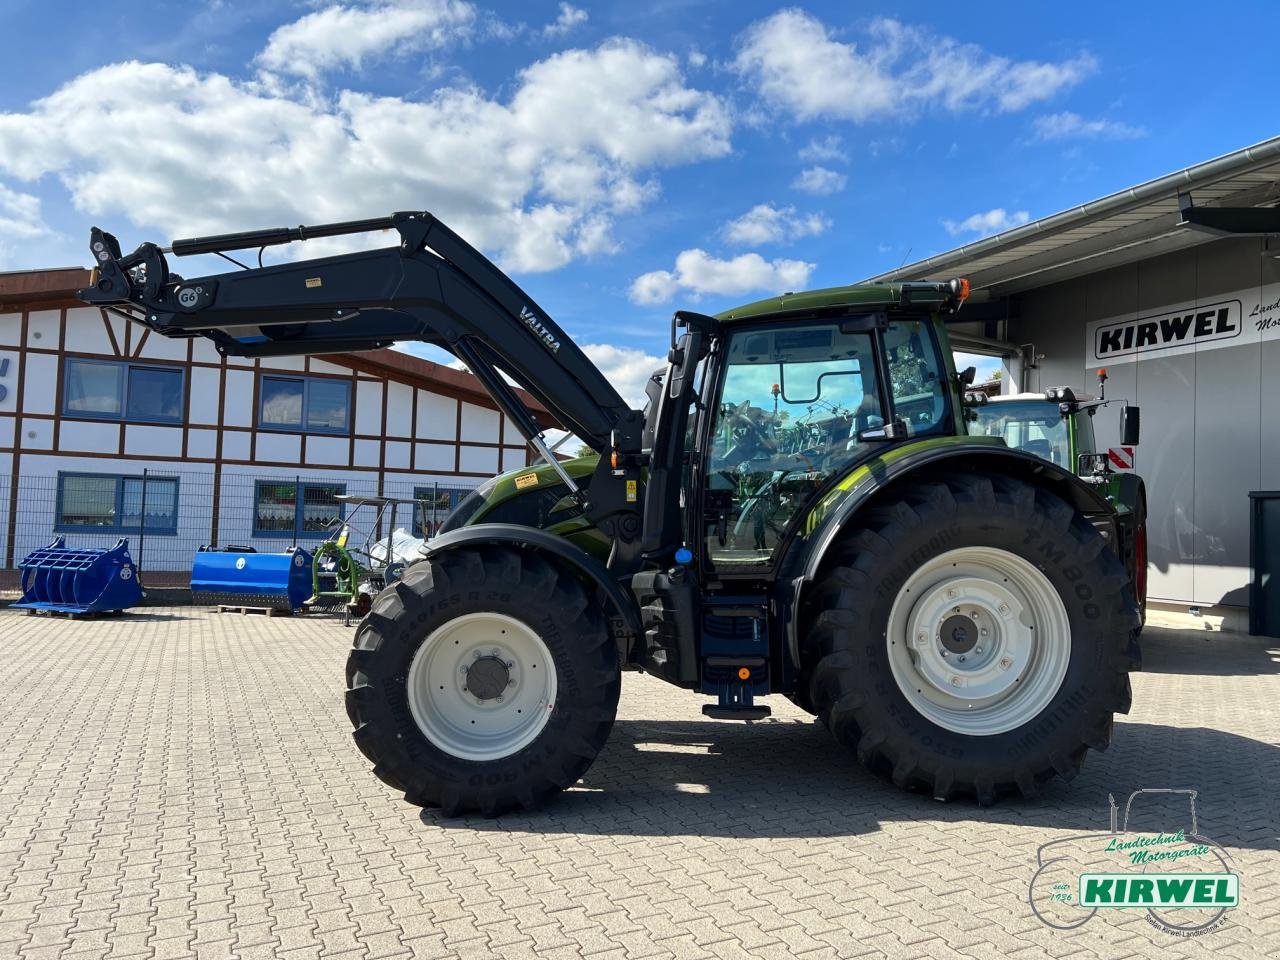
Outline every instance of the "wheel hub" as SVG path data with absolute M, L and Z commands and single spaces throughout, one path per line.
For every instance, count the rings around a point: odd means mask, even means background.
M 976 622 L 968 616 L 953 614 L 943 621 L 939 634 L 940 640 L 945 649 L 954 654 L 967 654 L 976 647 L 979 629 Z
M 489 655 L 476 660 L 467 671 L 464 688 L 481 701 L 493 700 L 501 695 L 511 683 L 511 674 L 509 665 L 497 656 Z

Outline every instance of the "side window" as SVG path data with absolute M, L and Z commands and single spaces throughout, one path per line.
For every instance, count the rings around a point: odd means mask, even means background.
M 866 445 L 857 440 L 858 432 L 884 424 L 872 333 L 842 331 L 837 323 L 789 326 L 737 333 L 727 342 L 724 381 L 708 449 L 704 515 L 708 553 L 717 565 L 752 566 L 768 564 L 789 526 L 822 485 L 860 456 Z
M 883 337 L 895 416 L 907 424 L 912 434 L 929 431 L 943 422 L 946 412 L 946 388 L 931 337 L 923 321 L 892 321 L 885 331 Z

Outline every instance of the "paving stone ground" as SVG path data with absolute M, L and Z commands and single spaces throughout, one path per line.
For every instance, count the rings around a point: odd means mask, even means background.
M 408 805 L 373 777 L 351 740 L 342 702 L 342 668 L 351 633 L 327 619 L 267 619 L 173 607 L 102 621 L 72 622 L 0 612 L 0 957 L 219 957 L 704 958 L 1200 957 L 1280 957 L 1280 653 L 1271 640 L 1150 628 L 1145 639 L 1146 671 L 1134 677 L 1134 711 L 1119 723 L 1111 750 L 1093 755 L 1072 785 L 1056 782 L 1035 802 L 1010 801 L 987 810 L 905 794 L 863 772 L 812 719 L 777 697 L 772 720 L 750 725 L 704 720 L 698 699 L 643 676 L 627 674 L 615 734 L 585 780 L 546 810 L 500 818 L 446 820 Z M 1149 787 L 1193 787 L 1199 791 L 1200 831 L 1226 847 L 1241 878 L 1242 904 L 1222 927 L 1199 940 L 1175 940 L 1130 911 L 1112 911 L 1071 932 L 1052 931 L 1033 917 L 1026 900 L 1037 848 L 1047 840 L 1108 830 L 1107 796 Z

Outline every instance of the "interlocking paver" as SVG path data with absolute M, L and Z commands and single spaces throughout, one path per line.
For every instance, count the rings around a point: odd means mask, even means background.
M 1280 832 L 1274 786 L 1280 779 L 1280 652 L 1266 640 L 1148 628 L 1145 673 L 1134 676 L 1134 712 L 1119 723 L 1111 750 L 1093 755 L 1074 784 L 1053 783 L 1037 801 L 1010 801 L 988 810 L 904 794 L 860 770 L 809 717 L 774 697 L 775 718 L 751 726 L 702 720 L 697 700 L 641 675 L 628 674 L 613 738 L 581 784 L 542 812 L 450 820 L 409 807 L 372 777 L 352 743 L 342 701 L 342 667 L 351 632 L 326 619 L 256 619 L 177 608 L 146 610 L 112 620 L 66 622 L 0 610 L 0 688 L 9 692 L 0 711 L 0 957 L 295 958 L 554 958 L 604 960 L 869 957 L 1248 958 L 1280 955 Z M 1202 831 L 1226 846 L 1241 877 L 1243 901 L 1224 927 L 1200 941 L 1174 941 L 1135 915 L 1102 917 L 1073 932 L 1051 931 L 1029 914 L 1025 891 L 1038 845 L 1066 833 L 1106 830 L 1106 797 L 1153 785 L 1198 788 Z

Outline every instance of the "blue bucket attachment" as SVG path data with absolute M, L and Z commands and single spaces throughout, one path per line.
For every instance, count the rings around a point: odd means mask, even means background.
M 53 543 L 30 554 L 20 563 L 22 598 L 12 607 L 72 614 L 123 610 L 137 605 L 144 597 L 136 570 L 128 550 L 128 541 L 122 537 L 113 548 L 67 548 L 64 537 L 58 537 Z
M 312 593 L 312 557 L 308 551 L 298 548 L 290 548 L 282 553 L 260 553 L 244 547 L 228 547 L 221 549 L 201 547 L 194 559 L 191 582 L 192 599 L 199 604 L 219 605 L 293 611 L 300 608 Z

